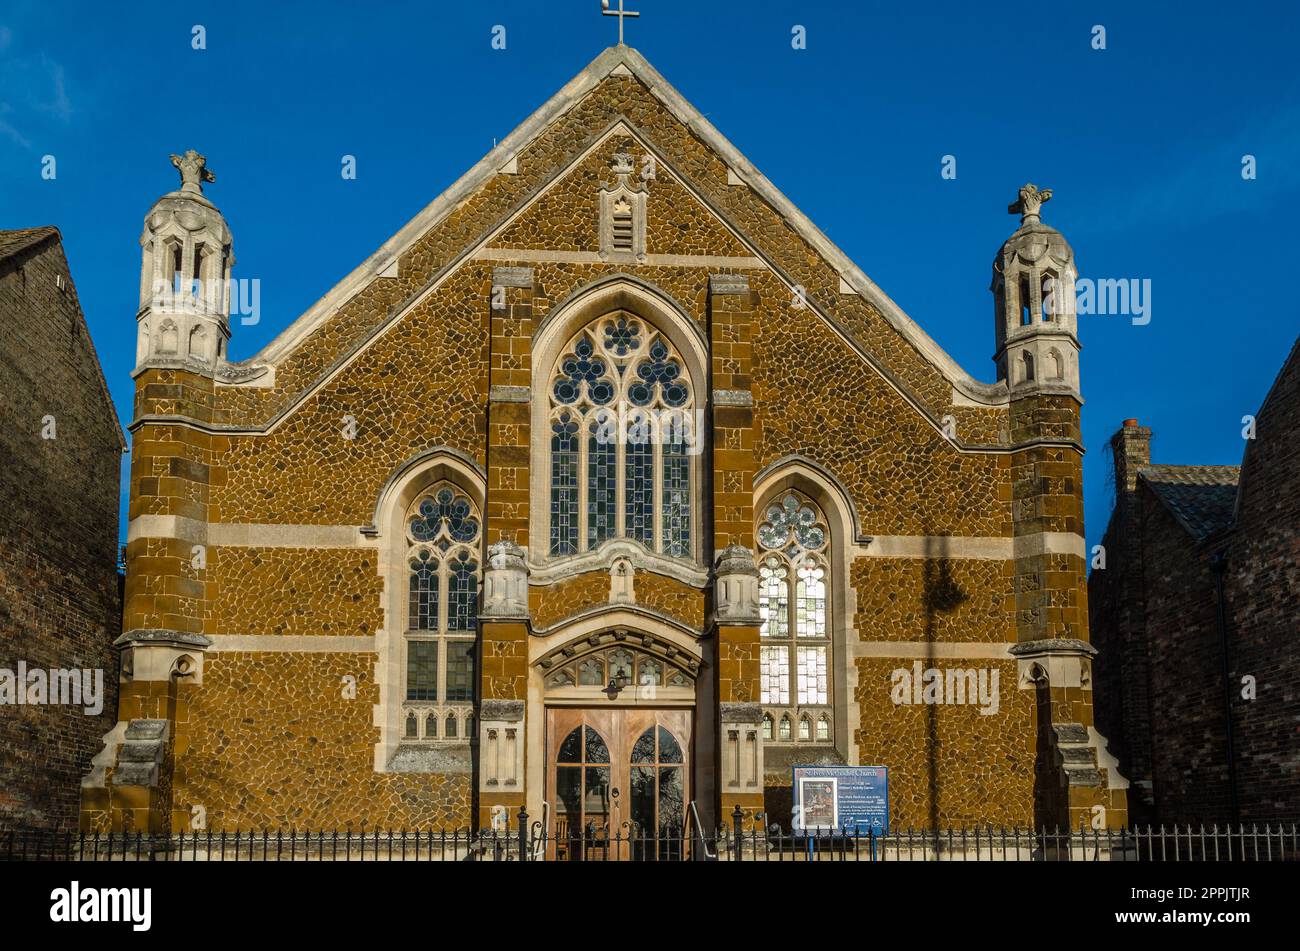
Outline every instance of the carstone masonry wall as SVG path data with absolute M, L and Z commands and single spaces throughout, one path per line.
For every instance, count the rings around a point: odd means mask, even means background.
M 1078 401 L 1066 394 L 1013 416 L 1003 390 L 962 380 L 988 404 L 961 399 L 926 345 L 910 339 L 862 293 L 845 291 L 842 273 L 670 106 L 630 50 L 603 54 L 604 75 L 565 112 L 537 125 L 535 136 L 420 233 L 404 234 L 393 261 L 371 260 L 368 276 L 267 349 L 267 386 L 157 368 L 139 374 L 131 514 L 145 518 L 128 563 L 128 627 L 178 630 L 203 652 L 202 679 L 183 684 L 184 720 L 176 713 L 172 784 L 156 793 L 180 829 L 200 807 L 208 828 L 448 828 L 492 821 L 492 808 L 538 807 L 545 792 L 542 637 L 559 649 L 600 636 L 601 611 L 653 629 L 698 661 L 692 788 L 705 816 L 737 806 L 749 817 L 775 808 L 762 791 L 789 782 L 788 765 L 803 758 L 890 766 L 897 823 L 1034 822 L 1037 785 L 1059 781 L 1051 717 L 1011 649 L 1019 637 L 1017 536 L 1079 534 Z M 551 502 L 537 467 L 550 436 L 533 432 L 532 400 L 547 400 L 551 366 L 533 366 L 557 320 L 592 319 L 602 284 L 628 284 L 620 308 L 643 304 L 681 353 L 696 345 L 700 364 L 692 395 L 709 428 L 691 523 L 701 551 L 685 559 L 639 552 L 629 600 L 611 604 L 611 566 L 591 557 L 567 574 L 536 535 Z M 376 762 L 401 745 L 385 720 L 401 679 L 407 566 L 385 506 L 421 479 L 429 463 L 481 507 L 484 541 L 531 546 L 525 597 L 504 613 L 481 612 L 476 741 L 406 743 L 420 754 Z M 826 476 L 799 491 L 823 491 L 834 522 L 835 741 L 773 747 L 767 770 L 759 757 L 760 643 L 756 597 L 723 605 L 710 572 L 720 551 L 753 548 L 757 479 L 797 458 Z M 657 175 L 646 182 L 645 258 L 601 259 L 600 197 L 619 153 L 658 157 Z M 914 663 L 998 672 L 997 713 L 969 705 L 897 705 L 891 698 L 891 673 Z M 1044 637 L 1085 637 L 1081 560 L 1056 549 L 1043 556 Z M 1091 709 L 1088 688 L 1052 699 L 1052 710 Z M 205 566 L 191 565 L 187 532 L 209 539 Z M 1055 445 L 1013 458 L 1012 444 L 1043 439 Z M 509 736 L 518 755 L 482 751 Z M 796 283 L 816 307 L 791 305 Z M 959 440 L 943 434 L 942 417 L 953 416 Z M 88 826 L 118 819 L 92 809 Z

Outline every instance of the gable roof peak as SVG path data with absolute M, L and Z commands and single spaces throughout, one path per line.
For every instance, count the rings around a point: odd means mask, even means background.
M 373 254 L 271 342 L 262 352 L 238 365 L 276 364 L 361 287 L 389 268 L 407 248 L 503 168 L 548 127 L 585 98 L 610 75 L 630 75 L 645 85 L 652 96 L 723 161 L 734 175 L 788 222 L 789 226 L 840 275 L 842 285 L 871 304 L 961 395 L 979 405 L 1005 405 L 1010 395 L 1005 380 L 987 384 L 972 377 L 917 324 L 651 65 L 644 55 L 631 46 L 617 45 L 608 47 L 509 134 L 464 175 L 413 218 Z

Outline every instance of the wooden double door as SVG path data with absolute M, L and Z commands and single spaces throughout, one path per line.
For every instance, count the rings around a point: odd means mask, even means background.
M 690 763 L 691 711 L 629 708 L 550 708 L 547 716 L 548 797 L 552 812 L 549 847 L 556 859 L 578 861 L 626 859 L 663 860 L 681 858 L 687 805 L 690 800 Z

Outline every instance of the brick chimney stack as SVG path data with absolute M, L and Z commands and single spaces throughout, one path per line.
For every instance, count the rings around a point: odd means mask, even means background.
M 1117 499 L 1124 493 L 1131 493 L 1135 490 L 1137 474 L 1139 469 L 1150 464 L 1150 449 L 1151 429 L 1140 425 L 1136 418 L 1125 419 L 1122 426 L 1114 435 L 1111 440 L 1114 458 Z

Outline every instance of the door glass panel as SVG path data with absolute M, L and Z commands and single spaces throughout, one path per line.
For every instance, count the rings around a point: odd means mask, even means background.
M 659 769 L 659 829 L 669 831 L 674 834 L 681 828 L 684 802 L 682 776 L 682 769 L 677 767 Z
M 631 758 L 631 763 L 655 763 L 655 742 L 653 728 L 643 732 L 634 745 Z
M 631 769 L 630 782 L 630 819 L 634 823 L 635 835 L 652 835 L 656 827 L 656 781 L 655 770 L 651 767 L 635 766 Z
M 598 828 L 603 825 L 609 810 L 610 770 L 609 766 L 589 767 L 585 768 L 585 789 L 584 804 L 585 816 L 589 826 L 594 820 Z
M 690 733 L 682 715 L 675 713 L 644 714 L 617 710 L 591 716 L 603 718 L 604 729 L 599 731 L 583 722 L 564 735 L 551 766 L 554 785 L 554 857 L 570 861 L 625 859 L 651 861 L 682 858 L 685 852 L 681 839 L 684 816 L 687 752 L 678 736 L 662 723 L 671 723 Z M 617 761 L 611 754 L 611 748 L 618 752 Z
M 604 740 L 593 728 L 586 727 L 586 761 L 590 763 L 608 763 L 610 759 L 608 749 Z
M 566 737 L 560 747 L 557 758 L 560 763 L 574 763 L 581 762 L 581 739 L 582 727 L 575 727 Z
M 658 762 L 679 764 L 683 762 L 681 747 L 671 732 L 662 726 L 658 728 L 659 750 Z
M 556 808 L 558 813 L 567 814 L 571 824 L 579 821 L 581 805 L 580 799 L 581 791 L 581 767 L 571 766 L 557 766 L 556 772 L 557 798 Z

